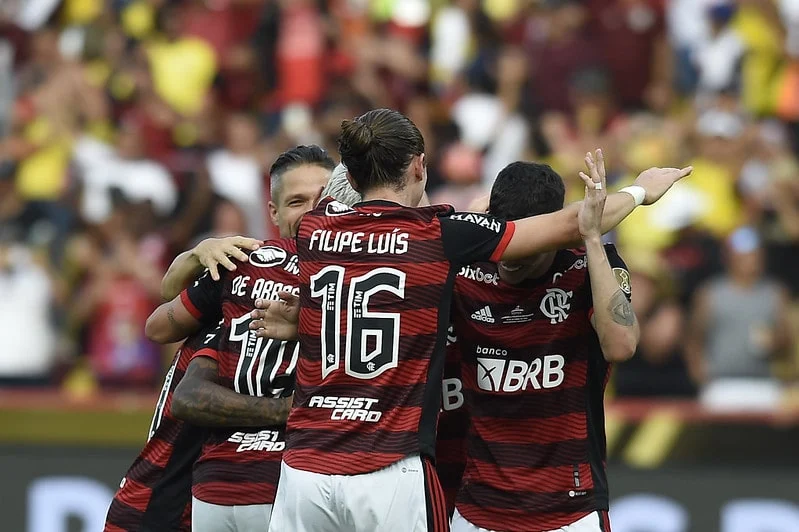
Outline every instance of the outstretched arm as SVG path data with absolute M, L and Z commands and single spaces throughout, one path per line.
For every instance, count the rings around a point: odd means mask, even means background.
M 518 260 L 541 252 L 561 249 L 582 241 L 578 225 L 577 217 L 583 202 L 579 202 L 553 213 L 526 218 L 515 221 L 515 231 L 502 256 L 501 260 Z M 691 174 L 692 168 L 652 168 L 641 173 L 634 184 L 638 189 L 616 193 L 607 197 L 601 223 L 601 229 L 603 233 L 610 231 L 632 212 L 640 204 L 648 205 L 657 201 L 679 180 Z M 587 153 L 585 160 L 590 176 L 581 172 L 580 176 L 587 187 L 594 187 L 596 182 L 606 189 L 606 182 L 603 154 L 601 150 L 597 150 L 595 154 Z
M 191 361 L 183 378 L 175 390 L 171 406 L 171 413 L 175 417 L 199 426 L 212 427 L 240 426 L 245 427 L 258 427 L 285 423 L 292 404 L 292 397 L 282 398 L 257 397 L 238 393 L 230 389 L 218 384 L 218 366 L 216 361 L 209 357 L 199 356 Z
M 182 253 L 175 258 L 165 275 L 161 283 L 161 297 L 166 301 L 173 299 L 194 280 L 201 275 L 204 270 L 208 269 L 213 280 L 218 281 L 220 277 L 218 270 L 220 265 L 230 271 L 236 271 L 236 266 L 229 257 L 242 261 L 247 261 L 247 255 L 240 250 L 245 249 L 256 250 L 262 245 L 262 241 L 246 237 L 236 236 L 225 238 L 212 238 L 204 240 L 192 249 Z

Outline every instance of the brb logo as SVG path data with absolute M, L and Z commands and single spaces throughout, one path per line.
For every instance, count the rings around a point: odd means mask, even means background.
M 572 290 L 567 292 L 558 288 L 549 288 L 547 293 L 541 301 L 540 308 L 543 314 L 550 319 L 551 324 L 561 323 L 568 318 L 568 311 L 570 308 L 570 299 L 573 294 Z
M 536 390 L 554 388 L 563 383 L 565 359 L 562 355 L 546 355 L 530 362 L 511 360 L 477 358 L 477 385 L 482 390 L 492 392 L 511 392 L 524 391 L 531 387 Z

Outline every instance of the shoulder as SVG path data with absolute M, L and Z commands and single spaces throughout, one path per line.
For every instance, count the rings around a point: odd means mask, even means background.
M 488 214 L 468 212 L 456 212 L 450 207 L 448 211 L 440 213 L 439 216 L 442 220 L 447 220 L 464 224 L 472 224 L 498 233 L 502 231 L 503 223 L 501 220 Z
M 285 238 L 266 241 L 263 246 L 256 250 L 248 252 L 248 258 L 247 263 L 248 267 L 252 267 L 260 269 L 269 268 L 277 268 L 284 270 L 291 264 L 296 262 L 297 248 L 295 239 Z
M 358 212 L 350 206 L 344 203 L 338 201 L 329 195 L 321 200 L 313 210 L 305 215 L 310 214 L 313 216 L 328 216 L 330 217 L 346 215 Z

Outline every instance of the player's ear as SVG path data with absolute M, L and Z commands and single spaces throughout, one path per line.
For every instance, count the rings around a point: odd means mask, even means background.
M 269 201 L 268 206 L 270 218 L 272 222 L 275 226 L 278 226 L 278 211 L 277 207 L 273 201 Z
M 413 174 L 415 178 L 419 181 L 424 181 L 426 174 L 426 155 L 423 153 L 419 155 L 414 157 L 411 164 L 413 165 Z

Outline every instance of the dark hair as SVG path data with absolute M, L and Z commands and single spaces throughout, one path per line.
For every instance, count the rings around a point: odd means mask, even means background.
M 563 208 L 565 196 L 565 186 L 563 180 L 549 165 L 529 162 L 514 162 L 505 167 L 498 175 L 492 187 L 489 204 L 489 211 L 492 215 L 509 220 L 515 220 L 527 217 L 554 212 Z
M 341 125 L 341 134 L 339 140 L 339 150 L 344 164 L 347 168 L 361 194 L 373 188 L 381 186 L 390 186 L 400 189 L 404 187 L 403 175 L 413 157 L 424 153 L 424 140 L 419 130 L 413 122 L 401 113 L 388 109 L 376 109 L 368 112 L 352 120 L 344 120 Z
M 282 176 L 288 171 L 302 165 L 312 165 L 321 167 L 331 171 L 335 168 L 336 164 L 326 150 L 316 145 L 301 145 L 284 152 L 277 157 L 270 169 L 270 182 L 271 194 L 273 198 L 278 194 L 280 187 Z

